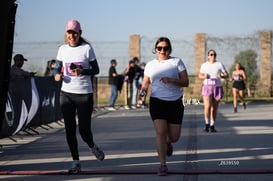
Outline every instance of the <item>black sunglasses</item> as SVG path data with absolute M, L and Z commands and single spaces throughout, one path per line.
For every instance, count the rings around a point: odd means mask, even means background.
M 156 50 L 161 51 L 163 49 L 165 52 L 170 50 L 170 47 L 169 46 L 163 47 L 160 46 L 156 47 Z
M 215 54 L 208 54 L 211 56 L 215 56 Z

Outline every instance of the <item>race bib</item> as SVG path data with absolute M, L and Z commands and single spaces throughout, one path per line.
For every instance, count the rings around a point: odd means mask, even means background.
M 207 85 L 216 85 L 216 83 L 217 79 L 208 79 L 207 81 Z
M 238 75 L 236 75 L 232 78 L 237 81 L 240 80 Z

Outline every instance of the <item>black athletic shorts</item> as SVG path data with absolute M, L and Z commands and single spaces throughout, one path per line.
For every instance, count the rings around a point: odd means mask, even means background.
M 240 90 L 244 90 L 246 88 L 245 85 L 244 81 L 234 81 L 232 87 L 237 89 Z
M 173 124 L 182 124 L 184 112 L 184 107 L 183 102 L 181 97 L 180 99 L 173 101 L 168 101 L 157 99 L 159 98 L 150 97 L 150 109 L 149 107 L 151 117 L 153 121 L 156 119 L 162 119 L 167 120 L 168 123 Z

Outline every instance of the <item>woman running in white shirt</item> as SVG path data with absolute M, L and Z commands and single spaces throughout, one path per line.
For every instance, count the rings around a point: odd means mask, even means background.
M 158 57 L 151 61 L 145 66 L 144 75 L 142 86 L 141 95 L 145 95 L 145 93 L 151 84 L 150 107 L 150 114 L 153 121 L 156 134 L 156 145 L 158 154 L 160 161 L 160 166 L 158 171 L 158 175 L 163 176 L 167 175 L 168 169 L 166 165 L 166 156 L 171 156 L 173 151 L 172 143 L 177 142 L 181 134 L 181 128 L 184 112 L 184 108 L 182 100 L 183 93 L 182 92 L 181 87 L 188 87 L 189 81 L 187 71 L 185 66 L 183 62 L 180 58 L 172 57 L 170 55 L 172 51 L 172 47 L 169 39 L 165 37 L 162 37 L 157 40 L 155 44 L 154 51 Z
M 209 50 L 208 53 L 208 61 L 202 64 L 200 69 L 199 78 L 204 80 L 203 83 L 202 89 L 202 93 L 204 105 L 204 111 L 205 127 L 204 131 L 207 132 L 211 131 L 212 132 L 216 132 L 214 125 L 216 118 L 217 111 L 220 100 L 222 99 L 224 94 L 222 85 L 221 80 L 223 78 L 227 78 L 228 76 L 228 72 L 227 72 L 225 67 L 221 62 L 217 62 L 216 59 L 216 51 L 214 50 Z

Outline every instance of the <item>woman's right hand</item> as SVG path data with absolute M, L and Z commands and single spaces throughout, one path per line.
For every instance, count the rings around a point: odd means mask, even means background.
M 55 78 L 55 81 L 60 81 L 62 79 L 63 75 L 61 74 L 56 74 L 54 78 Z
M 198 76 L 200 79 L 209 79 L 210 78 L 209 74 L 205 73 L 199 73 Z

